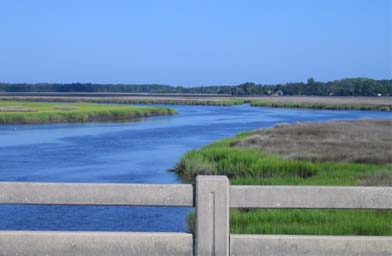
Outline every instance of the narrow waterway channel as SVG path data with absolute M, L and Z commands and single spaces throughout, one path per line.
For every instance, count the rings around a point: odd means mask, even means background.
M 326 121 L 336 119 L 381 118 L 392 118 L 392 112 L 307 110 L 264 108 L 251 107 L 247 105 L 228 107 L 200 106 L 172 106 L 180 114 L 172 116 L 151 117 L 137 122 L 123 123 L 52 124 L 32 125 L 0 125 L 0 181 L 61 182 L 97 182 L 120 183 L 180 183 L 178 177 L 167 170 L 173 167 L 183 154 L 189 150 L 201 147 L 218 139 L 234 135 L 239 132 L 264 127 L 270 127 L 275 124 L 305 121 Z M 2 205 L 0 209 L 0 229 L 17 230 L 85 230 L 110 231 L 184 231 L 187 208 L 67 206 L 34 206 Z

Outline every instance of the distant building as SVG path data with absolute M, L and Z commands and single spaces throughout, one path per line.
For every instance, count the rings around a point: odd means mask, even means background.
M 277 90 L 276 92 L 272 92 L 270 89 L 268 92 L 269 95 L 274 96 L 282 96 L 284 94 L 282 90 Z

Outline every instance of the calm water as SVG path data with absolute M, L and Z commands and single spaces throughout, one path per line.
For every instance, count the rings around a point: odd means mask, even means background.
M 200 147 L 221 138 L 227 137 L 242 131 L 271 126 L 281 122 L 316 121 L 325 121 L 335 119 L 378 118 L 392 118 L 392 113 L 363 111 L 330 111 L 257 108 L 244 105 L 229 107 L 197 106 L 171 106 L 178 111 L 179 115 L 166 117 L 154 117 L 132 123 L 51 124 L 39 125 L 9 125 L 0 127 L 0 181 L 65 182 L 101 182 L 124 183 L 178 183 L 179 181 L 175 174 L 168 172 L 186 151 Z M 24 230 L 82 230 L 117 231 L 185 231 L 185 218 L 188 208 L 143 207 L 48 206 L 23 206 L 7 205 L 0 207 L 0 229 Z

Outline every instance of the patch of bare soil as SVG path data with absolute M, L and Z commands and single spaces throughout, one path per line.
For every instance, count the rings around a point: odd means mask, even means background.
M 28 108 L 21 106 L 1 106 L 0 108 L 0 112 L 37 112 L 37 110 L 32 108 Z
M 61 106 L 57 107 L 54 107 L 54 109 L 64 111 L 71 111 L 79 109 L 78 107 L 72 106 Z

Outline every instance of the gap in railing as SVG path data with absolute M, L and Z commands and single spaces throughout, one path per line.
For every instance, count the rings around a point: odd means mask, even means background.
M 232 234 L 262 234 L 295 235 L 316 235 L 371 236 L 392 236 L 392 210 L 344 209 L 236 209 L 232 208 L 230 215 L 230 230 Z
M 360 236 L 364 235 L 369 236 L 392 236 L 392 210 L 372 210 L 350 209 L 240 209 L 230 208 L 230 232 L 233 234 L 263 234 L 294 235 L 337 235 L 350 236 L 355 235 Z M 187 227 L 190 232 L 194 234 L 195 226 L 195 214 L 192 210 L 187 218 Z
M 140 206 L 85 206 L 63 205 L 0 205 L 0 230 L 31 230 L 54 231 L 123 231 L 146 232 L 186 232 L 186 219 L 191 207 L 162 207 Z

